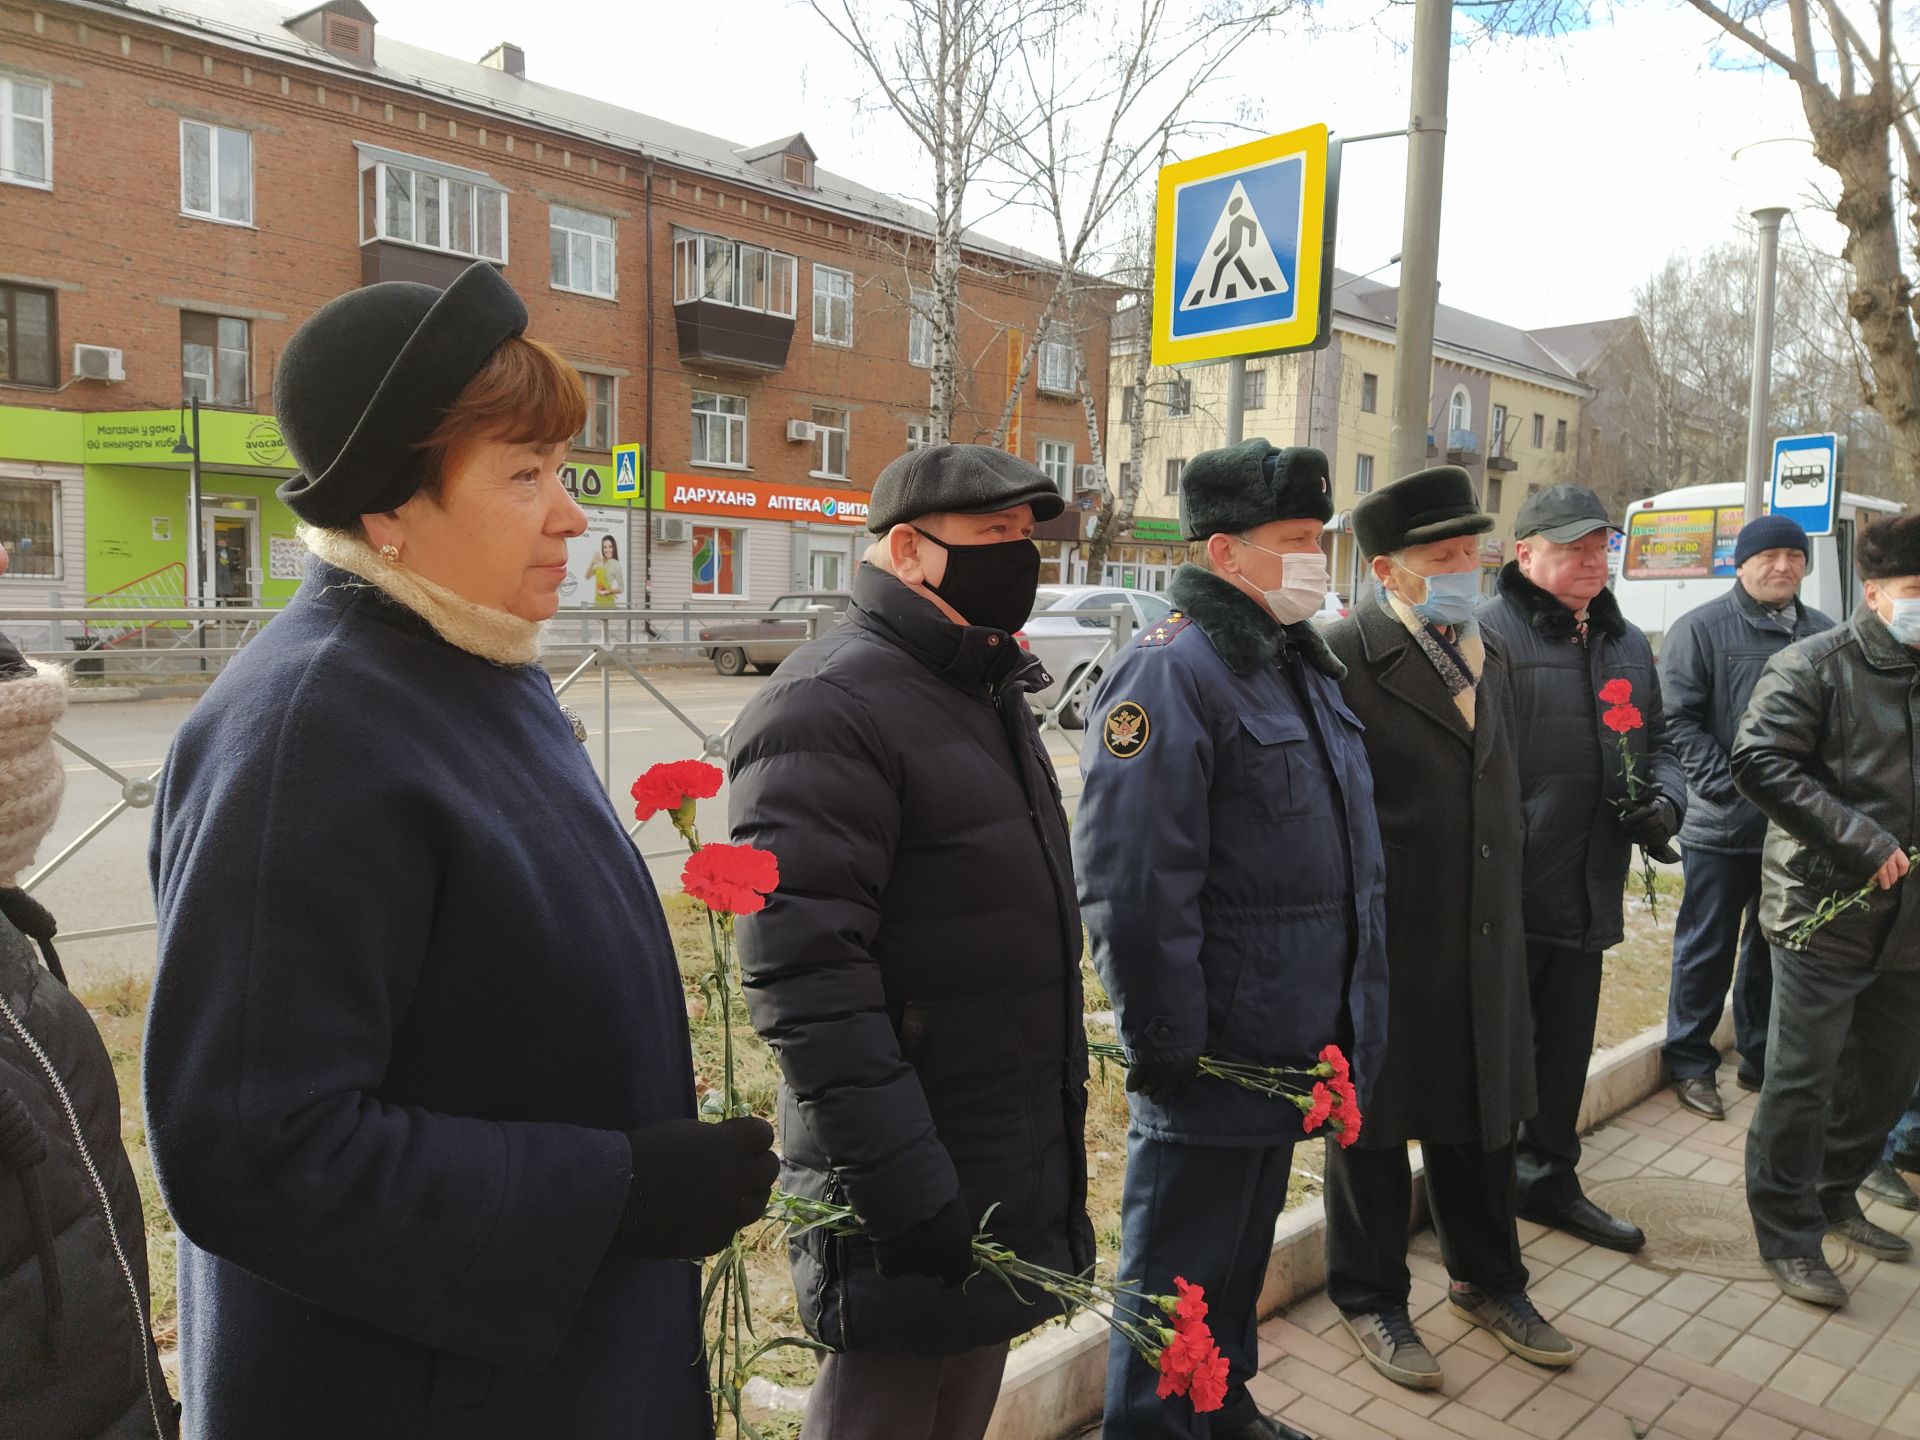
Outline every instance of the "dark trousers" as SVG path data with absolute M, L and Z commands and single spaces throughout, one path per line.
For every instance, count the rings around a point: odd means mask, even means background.
M 1228 1389 L 1221 1411 L 1196 1416 L 1187 1398 L 1157 1398 L 1158 1373 L 1115 1333 L 1109 1347 L 1103 1440 L 1147 1440 L 1147 1436 L 1205 1440 L 1213 1433 L 1252 1423 L 1260 1412 L 1245 1386 L 1258 1367 L 1257 1305 L 1273 1244 L 1275 1223 L 1285 1203 L 1293 1144 L 1236 1148 L 1182 1144 L 1149 1139 L 1130 1129 L 1123 1195 L 1120 1276 L 1125 1284 L 1144 1294 L 1172 1294 L 1175 1275 L 1205 1287 L 1210 1331 L 1230 1365 Z M 1164 1326 L 1167 1317 L 1156 1311 L 1141 1318 Z
M 933 1356 L 890 1351 L 838 1353 L 824 1356 L 810 1394 L 801 1440 L 978 1440 L 985 1434 L 996 1403 L 1010 1345 L 1003 1341 L 952 1356 Z
M 1602 968 L 1602 954 L 1528 940 L 1527 951 L 1538 1109 L 1520 1128 L 1515 1154 L 1519 1204 L 1557 1208 L 1579 1199 L 1582 1193 L 1576 1170 L 1581 1151 L 1577 1126 L 1597 1020 Z
M 1818 1257 L 1828 1224 L 1859 1213 L 1855 1192 L 1881 1154 L 1886 1137 L 1907 1106 L 1920 1079 L 1920 971 L 1881 971 L 1838 965 L 1776 946 L 1773 950 L 1774 996 L 1766 1073 L 1746 1146 L 1746 1195 L 1763 1258 Z
M 1771 951 L 1758 924 L 1761 854 L 1729 854 L 1690 848 L 1683 853 L 1685 889 L 1676 920 L 1664 1063 L 1671 1079 L 1715 1076 L 1722 1059 L 1711 1038 L 1721 1019 L 1725 997 L 1732 982 L 1735 1040 L 1745 1074 L 1754 1079 L 1763 1076 L 1772 983 Z
M 1407 1307 L 1411 1287 L 1407 1259 L 1412 1167 L 1405 1145 L 1382 1150 L 1345 1149 L 1328 1145 L 1325 1202 L 1328 1227 L 1328 1296 L 1341 1311 L 1354 1315 Z M 1522 1257 L 1514 1219 L 1515 1189 L 1512 1145 L 1485 1152 L 1476 1145 L 1422 1144 L 1428 1206 L 1449 1276 L 1500 1295 L 1525 1292 L 1529 1278 Z

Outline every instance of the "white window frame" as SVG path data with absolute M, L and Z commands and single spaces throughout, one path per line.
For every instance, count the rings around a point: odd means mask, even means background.
M 618 412 L 619 376 L 607 372 L 584 368 L 576 365 L 584 385 L 587 401 L 587 410 L 581 431 L 573 438 L 572 448 L 595 453 L 609 452 L 618 437 Z M 595 413 L 600 403 L 596 394 L 597 383 L 604 381 L 607 386 L 605 444 L 596 444 L 592 433 Z
M 63 481 L 57 478 L 16 474 L 0 468 L 0 484 L 18 484 L 49 487 L 50 492 L 52 521 L 53 571 L 51 575 L 29 575 L 21 568 L 10 568 L 6 575 L 0 577 L 0 594 L 9 583 L 19 587 L 64 580 L 66 576 L 66 551 L 63 524 Z M 11 552 L 16 563 L 20 558 L 19 552 Z M 0 542 L 10 537 L 0 536 Z
M 1073 395 L 1077 393 L 1078 357 L 1074 346 L 1068 341 L 1048 339 L 1039 346 L 1037 385 L 1041 392 L 1058 395 Z
M 812 333 L 814 343 L 845 348 L 854 346 L 854 278 L 851 272 L 817 263 L 812 265 L 813 285 Z M 834 324 L 836 305 L 844 305 L 844 338 L 837 333 Z
M 389 243 L 432 252 L 489 260 L 504 266 L 510 259 L 510 224 L 507 189 L 482 172 L 356 142 L 360 154 L 358 203 L 361 209 L 361 244 Z M 410 237 L 389 233 L 388 178 L 394 171 L 409 176 L 409 203 L 413 218 Z M 463 248 L 450 243 L 452 219 L 448 203 L 454 185 L 471 187 L 473 194 L 472 245 Z M 423 182 L 429 181 L 435 186 L 439 212 L 438 237 L 433 241 L 419 239 L 418 211 Z M 498 254 L 492 253 L 483 246 L 482 205 L 492 202 L 498 221 Z M 368 199 L 365 176 L 373 172 L 373 216 L 366 215 Z
M 1185 379 L 1177 379 L 1169 382 L 1169 397 L 1167 403 L 1167 413 L 1169 418 L 1189 418 L 1192 414 L 1192 381 Z
M 1456 386 L 1451 394 L 1448 405 L 1448 441 L 1450 446 L 1453 435 L 1458 432 L 1472 430 L 1472 408 L 1471 399 L 1464 386 Z
M 740 469 L 748 469 L 748 401 L 746 396 L 722 392 L 694 390 L 691 397 L 690 463 L 706 467 Z M 722 439 L 721 458 L 713 458 L 712 442 L 717 433 Z M 723 402 L 734 402 L 739 409 L 726 408 Z
M 32 77 L 0 72 L 0 182 L 50 191 L 53 187 L 54 138 L 53 111 L 54 87 L 49 82 Z M 36 121 L 44 130 L 42 154 L 45 168 L 44 178 L 29 178 L 14 170 L 15 144 L 15 127 L 21 117 L 15 116 L 15 87 L 32 87 L 44 92 L 43 116 Z
M 702 301 L 789 318 L 796 316 L 798 258 L 788 253 L 711 233 L 675 229 L 674 304 Z M 739 297 L 740 278 L 748 257 L 757 255 L 766 258 L 767 301 L 765 305 L 743 304 Z M 707 260 L 709 250 L 717 257 L 724 251 L 728 255 L 729 292 L 725 297 L 707 290 Z M 776 276 L 785 276 L 785 305 L 779 304 Z
M 817 467 L 809 473 L 816 478 L 848 479 L 850 440 L 850 411 L 814 405 L 811 412 L 811 417 L 819 447 L 817 455 Z M 832 437 L 837 434 L 840 438 L 841 469 L 830 469 Z M 823 423 L 822 415 L 839 416 L 839 425 Z
M 931 444 L 931 424 L 927 421 L 908 421 L 906 427 L 906 448 L 908 452 L 927 447 Z
M 1372 493 L 1375 473 L 1375 455 L 1362 453 L 1356 455 L 1355 482 L 1356 493 L 1362 495 Z
M 187 370 L 186 353 L 187 342 L 183 333 L 181 339 L 182 393 L 190 398 L 194 395 L 193 381 L 205 381 L 206 389 L 199 397 L 203 405 L 219 409 L 242 410 L 250 408 L 253 402 L 251 371 L 251 322 L 244 318 L 203 311 L 181 311 L 182 327 L 189 316 L 214 321 L 215 344 L 211 347 L 213 371 L 209 374 Z M 244 326 L 248 346 L 243 352 L 246 380 L 245 393 L 238 400 L 218 398 L 222 354 L 233 353 L 233 348 L 219 343 L 222 322 L 230 322 Z
M 1491 404 L 1490 417 L 1490 427 L 1487 454 L 1495 458 L 1503 458 L 1505 454 L 1505 442 L 1504 433 L 1508 416 L 1506 404 Z
M 1266 405 L 1268 372 L 1263 368 L 1248 368 L 1243 372 L 1242 383 L 1243 387 L 1242 400 L 1243 409 L 1264 409 Z
M 921 368 L 932 368 L 933 324 L 931 309 L 934 302 L 934 292 L 914 286 L 911 292 L 908 343 L 908 360 L 911 365 Z
M 181 122 L 179 148 L 181 213 L 194 218 L 246 228 L 253 228 L 254 188 L 252 137 L 246 130 L 183 118 Z M 242 218 L 220 213 L 220 159 L 222 150 L 236 143 L 243 145 L 246 153 L 246 213 Z M 188 196 L 188 147 L 190 138 L 197 131 L 207 135 L 208 163 L 209 209 L 196 209 Z
M 1036 466 L 1046 474 L 1063 496 L 1070 496 L 1074 464 L 1074 447 L 1072 443 L 1049 440 L 1039 440 L 1036 444 Z
M 1177 496 L 1180 492 L 1184 479 L 1184 471 L 1189 461 L 1189 457 L 1169 457 L 1165 462 L 1166 475 L 1164 481 L 1164 494 L 1168 496 Z
M 1378 394 L 1379 386 L 1377 373 L 1362 371 L 1359 406 L 1361 413 L 1378 413 Z M 1369 383 L 1371 383 L 1371 394 L 1369 394 Z
M 751 584 L 749 561 L 749 549 L 752 537 L 749 527 L 715 521 L 695 521 L 689 534 L 689 595 L 696 599 L 739 600 L 749 598 Z M 737 582 L 741 588 L 731 591 L 700 592 L 696 587 L 698 583 L 691 573 L 692 557 L 698 546 L 697 532 L 703 529 L 718 532 L 733 532 L 737 537 L 735 545 Z
M 610 217 L 553 202 L 549 203 L 549 287 L 566 292 L 608 299 L 617 299 L 617 222 Z M 564 282 L 552 279 L 551 236 L 556 233 L 566 237 L 566 277 Z M 577 283 L 573 270 L 573 236 L 580 236 L 588 241 L 588 274 L 585 285 Z M 607 289 L 598 288 L 596 278 L 603 249 L 606 259 Z M 582 225 L 580 221 L 602 222 L 609 232 L 604 235 Z

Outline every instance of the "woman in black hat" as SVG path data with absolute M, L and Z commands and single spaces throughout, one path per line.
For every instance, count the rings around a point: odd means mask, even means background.
M 523 338 L 526 310 L 492 266 L 476 263 L 443 293 L 422 285 L 378 284 L 335 299 L 287 344 L 276 387 L 280 424 L 303 471 L 281 489 L 317 559 L 296 599 L 211 687 L 175 741 L 156 801 L 152 861 L 161 942 L 143 1079 L 160 1188 L 180 1228 L 181 1386 L 195 1440 L 235 1437 L 688 1437 L 710 1432 L 700 1376 L 695 1267 L 763 1209 L 776 1167 L 763 1121 L 697 1122 L 678 971 L 655 891 L 534 656 L 584 519 L 556 473 L 586 405 L 578 377 L 552 350 Z

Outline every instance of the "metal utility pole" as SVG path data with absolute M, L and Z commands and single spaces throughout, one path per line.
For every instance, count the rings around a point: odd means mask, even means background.
M 188 604 L 197 607 L 204 605 L 202 523 L 200 399 L 197 394 L 190 399 L 191 432 L 188 486 L 187 544 L 188 564 Z
M 1395 331 L 1395 359 L 1389 481 L 1425 467 L 1430 410 L 1449 64 L 1452 0 L 1416 0 L 1409 144 L 1403 220 L 1402 262 Z
M 1246 361 L 1244 356 L 1235 356 L 1228 359 L 1227 382 L 1228 388 L 1225 445 L 1230 446 L 1240 444 L 1244 437 L 1244 401 Z
M 1767 483 L 1770 464 L 1766 435 L 1770 396 L 1770 375 L 1780 223 L 1787 212 L 1783 207 L 1765 207 L 1751 212 L 1759 227 L 1758 282 L 1748 426 L 1745 479 L 1744 518 L 1747 523 L 1759 517 L 1765 509 Z

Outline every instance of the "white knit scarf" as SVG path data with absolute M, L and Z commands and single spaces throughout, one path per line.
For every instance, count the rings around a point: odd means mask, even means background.
M 539 624 L 468 600 L 381 555 L 362 539 L 337 531 L 301 525 L 298 534 L 308 550 L 323 561 L 359 578 L 422 618 L 448 643 L 500 666 L 531 664 L 538 656 Z
M 32 862 L 39 845 L 55 821 L 64 785 L 64 770 L 52 740 L 53 730 L 67 707 L 68 681 L 64 668 L 30 660 L 34 673 L 0 681 L 0 889 L 16 886 L 19 876 Z

